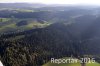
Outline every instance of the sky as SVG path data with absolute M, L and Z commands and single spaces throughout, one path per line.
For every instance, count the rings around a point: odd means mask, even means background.
M 38 3 L 51 4 L 91 4 L 95 5 L 93 4 L 98 5 L 100 4 L 100 0 L 0 0 L 0 3 L 11 3 L 15 2 L 13 3 L 18 2 L 23 2 L 34 3 Z

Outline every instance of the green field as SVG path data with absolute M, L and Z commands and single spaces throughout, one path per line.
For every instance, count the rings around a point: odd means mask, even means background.
M 1 23 L 0 28 L 0 33 L 4 33 L 10 31 L 17 31 L 28 30 L 38 28 L 42 28 L 50 25 L 52 23 L 46 22 L 42 23 L 35 20 L 31 18 L 24 19 L 12 18 L 0 18 L 0 25 Z M 15 24 L 19 23 L 20 21 L 24 21 L 22 20 L 27 21 L 27 24 L 25 25 L 19 26 Z

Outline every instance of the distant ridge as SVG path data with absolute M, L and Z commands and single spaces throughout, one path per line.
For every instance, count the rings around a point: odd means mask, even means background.
M 33 3 L 0 3 L 0 8 L 28 8 L 32 7 L 30 8 L 37 7 L 42 7 L 47 6 L 45 4 L 35 3 L 31 4 Z

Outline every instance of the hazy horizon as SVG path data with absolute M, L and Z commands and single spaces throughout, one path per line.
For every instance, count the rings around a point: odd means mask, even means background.
M 100 0 L 0 0 L 0 3 L 37 3 L 50 4 L 82 4 L 95 5 L 100 5 Z

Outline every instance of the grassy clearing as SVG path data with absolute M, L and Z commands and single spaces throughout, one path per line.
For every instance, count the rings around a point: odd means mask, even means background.
M 86 66 L 100 66 L 100 63 L 96 63 L 98 62 L 94 63 L 87 63 Z
M 0 22 L 6 22 L 11 20 L 11 18 L 0 18 Z
M 21 19 L 15 18 L 12 20 L 12 18 L 3 18 L 1 19 L 2 21 L 1 25 L 2 24 L 0 27 L 0 34 L 2 32 L 3 33 L 11 31 L 16 31 L 20 30 L 20 31 L 33 29 L 38 28 L 43 28 L 50 25 L 51 23 L 50 22 L 46 22 L 42 23 L 34 20 L 35 19 L 29 18 L 25 19 Z M 23 20 L 27 21 L 28 24 L 27 25 L 17 26 L 16 24 L 21 21 L 23 21 Z
M 26 27 L 31 28 L 42 28 L 47 26 L 51 24 L 47 23 L 42 23 L 44 24 L 37 22 L 31 22 L 33 23 L 29 23 Z
M 11 24 L 4 26 L 0 27 L 0 30 L 3 30 L 7 28 L 16 28 L 16 24 Z
M 35 12 L 33 10 L 23 9 L 16 9 L 17 12 Z

